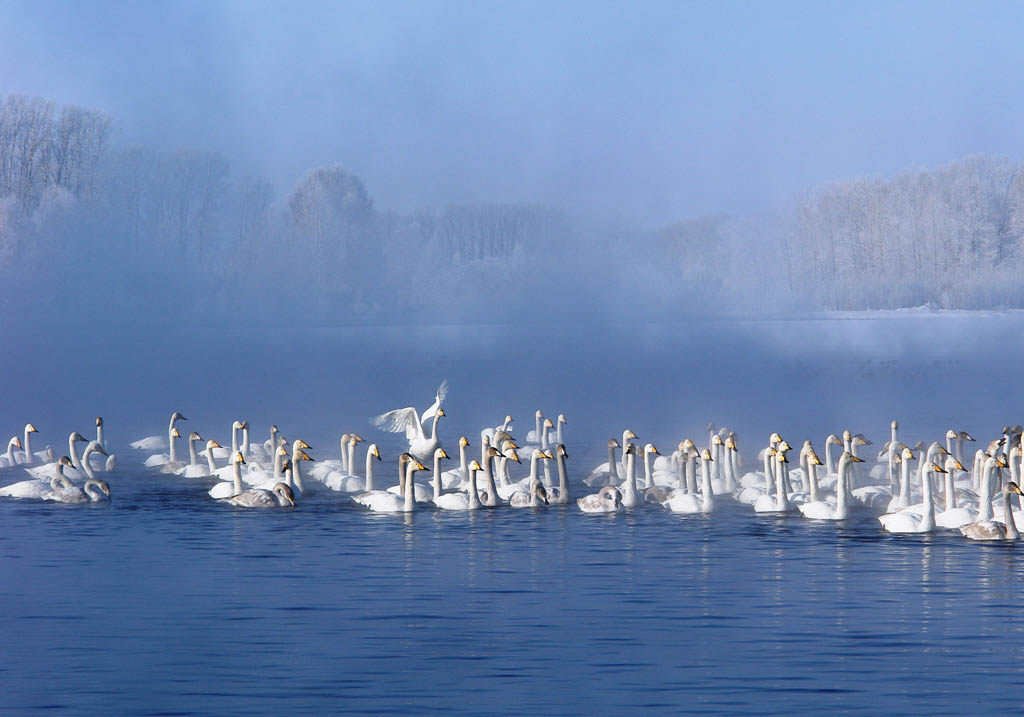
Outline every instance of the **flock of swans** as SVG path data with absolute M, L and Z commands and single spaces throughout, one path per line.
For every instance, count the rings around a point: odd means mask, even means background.
M 758 454 L 759 470 L 743 472 L 736 433 L 710 425 L 705 447 L 686 437 L 669 456 L 627 429 L 607 443 L 608 460 L 574 483 L 586 493 L 574 499 L 568 473 L 564 414 L 553 421 L 537 410 L 534 427 L 521 443 L 513 434 L 513 417 L 481 431 L 478 454 L 464 435 L 458 440 L 459 466 L 445 470 L 443 462 L 450 459 L 438 433 L 448 382 L 444 382 L 426 411 L 403 407 L 369 419 L 380 430 L 404 434 L 409 448 L 398 456 L 394 485 L 375 474 L 382 457 L 376 443 L 365 445 L 361 471 L 357 453 L 363 437 L 351 432 L 340 437 L 339 459 L 313 461 L 310 445 L 300 438 L 290 442 L 272 425 L 267 441 L 252 441 L 247 420 L 232 423 L 230 449 L 193 431 L 187 436 L 187 460 L 179 452 L 181 412 L 172 413 L 166 436 L 150 436 L 131 443 L 148 469 L 184 478 L 211 481 L 208 498 L 243 508 L 293 508 L 301 496 L 322 490 L 373 512 L 403 513 L 425 508 L 447 511 L 575 505 L 583 513 L 609 513 L 651 507 L 684 514 L 709 514 L 728 502 L 761 514 L 791 514 L 818 521 L 843 521 L 858 511 L 876 515 L 882 529 L 892 533 L 923 533 L 953 529 L 972 540 L 1016 540 L 1024 526 L 1024 495 L 1019 486 L 1024 455 L 1022 426 L 1008 427 L 965 462 L 964 443 L 976 441 L 964 431 L 948 430 L 944 443 L 906 445 L 900 441 L 898 422 L 892 421 L 889 435 L 869 470 L 861 454 L 872 441 L 848 431 L 824 439 L 822 460 L 809 439 L 796 452 L 798 465 L 791 467 L 792 445 L 775 432 Z M 30 438 L 38 431 L 31 423 L 9 441 L 0 468 L 24 468 L 29 477 L 0 488 L 0 497 L 86 504 L 110 500 L 110 485 L 96 473 L 116 471 L 116 458 L 106 450 L 102 418 L 97 418 L 94 441 L 74 431 L 68 437 L 68 454 L 56 457 L 51 448 L 33 453 Z M 525 455 L 529 467 L 527 475 L 513 479 L 513 465 L 522 464 Z

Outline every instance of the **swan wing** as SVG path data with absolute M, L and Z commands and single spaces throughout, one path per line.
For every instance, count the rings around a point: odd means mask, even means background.
M 428 420 L 436 415 L 438 408 L 440 408 L 448 393 L 449 389 L 447 379 L 444 379 L 437 390 L 433 404 L 420 416 L 421 423 Z
M 399 433 L 404 432 L 408 440 L 425 437 L 422 428 L 422 424 L 414 407 L 407 407 L 393 410 L 369 419 L 370 424 L 386 432 Z

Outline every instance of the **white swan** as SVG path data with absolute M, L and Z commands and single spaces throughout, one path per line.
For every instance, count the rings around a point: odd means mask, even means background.
M 233 481 L 227 481 L 216 483 L 208 492 L 211 498 L 219 499 L 226 499 L 239 494 L 243 493 L 243 486 L 241 470 L 241 466 L 245 464 L 245 460 L 240 451 L 235 451 L 231 456 L 230 465 L 233 475 Z
M 270 491 L 259 488 L 249 489 L 228 499 L 227 502 L 234 506 L 250 508 L 262 508 L 295 507 L 295 497 L 291 488 L 283 482 L 277 482 Z
M 792 447 L 783 439 L 775 448 L 774 464 L 775 496 L 765 495 L 758 498 L 753 505 L 755 512 L 762 513 L 786 513 L 795 511 L 790 501 L 788 487 L 788 459 L 785 454 Z
M 168 454 L 159 453 L 148 456 L 144 462 L 144 467 L 162 467 L 169 464 L 176 469 L 184 466 L 184 462 L 179 462 L 177 458 L 176 439 L 181 437 L 180 430 L 176 427 L 172 427 L 169 432 L 168 436 L 168 440 L 170 448 Z
M 54 489 L 42 496 L 44 500 L 65 503 L 77 504 L 104 501 L 110 499 L 110 487 L 105 481 L 93 478 L 88 479 L 81 488 L 73 484 L 65 476 L 57 476 L 52 479 L 51 485 Z
M 432 501 L 438 509 L 453 511 L 478 510 L 481 506 L 476 481 L 476 476 L 482 469 L 478 461 L 474 459 L 467 466 L 470 476 L 467 492 L 443 493 Z
M 1007 519 L 1004 523 L 988 520 L 969 523 L 959 527 L 963 537 L 974 540 L 1016 540 L 1020 536 L 1014 520 Z M 1003 505 L 1004 515 L 1011 515 L 1010 494 L 1022 495 L 1022 491 L 1017 484 L 1011 481 L 1007 483 L 1003 491 Z
M 179 471 L 179 475 L 188 478 L 196 478 L 207 477 L 215 475 L 217 469 L 214 460 L 214 449 L 223 447 L 217 441 L 211 439 L 206 442 L 205 456 L 206 464 L 197 463 L 196 465 L 188 465 Z
M 394 433 L 404 432 L 409 443 L 409 452 L 421 460 L 432 455 L 434 450 L 441 445 L 437 435 L 437 419 L 446 415 L 440 406 L 448 393 L 448 383 L 445 379 L 437 390 L 434 402 L 421 416 L 414 407 L 407 407 L 390 411 L 368 419 L 370 423 L 381 430 Z M 424 423 L 431 418 L 434 419 L 431 435 L 426 434 Z
M 24 450 L 20 452 L 15 453 L 15 458 L 19 464 L 28 465 L 32 465 L 38 457 L 31 452 L 31 434 L 38 432 L 32 423 L 27 423 L 24 428 L 23 441 Z
M 459 467 L 443 471 L 441 475 L 441 485 L 442 489 L 447 490 L 457 489 L 464 490 L 468 490 L 469 478 L 469 469 L 468 452 L 469 440 L 465 435 L 459 438 Z
M 921 472 L 922 482 L 923 507 L 920 513 L 912 509 L 905 509 L 898 512 L 884 514 L 878 518 L 884 530 L 894 533 L 919 533 L 930 532 L 935 529 L 935 514 L 931 488 L 930 472 L 946 473 L 945 469 L 934 463 L 929 466 L 925 466 Z
M 864 460 L 848 452 L 844 452 L 839 460 L 835 499 L 829 500 L 815 500 L 796 505 L 804 517 L 816 520 L 846 520 L 849 516 L 848 498 L 849 494 L 849 468 L 852 463 L 864 462 Z M 813 471 L 813 465 L 821 465 L 821 461 L 815 454 L 809 462 Z
M 613 438 L 608 440 L 607 444 L 608 450 L 608 461 L 596 467 L 591 473 L 583 482 L 587 485 L 592 487 L 599 485 L 618 485 L 621 481 L 618 472 L 618 462 L 615 455 L 615 451 L 621 446 L 617 439 Z
M 621 509 L 621 493 L 615 486 L 606 486 L 601 488 L 598 493 L 587 495 L 577 499 L 577 504 L 581 511 L 587 513 L 606 513 L 619 512 Z
M 539 460 L 551 460 L 551 454 L 539 449 L 532 449 L 529 476 L 525 481 L 498 488 L 498 493 L 501 498 L 509 503 L 510 507 L 525 507 L 538 505 L 535 496 L 540 495 L 547 504 L 547 491 L 542 487 L 539 491 L 534 485 L 540 481 L 538 473 Z M 523 482 L 528 486 L 526 490 L 521 489 Z
M 625 474 L 625 479 L 622 484 L 621 495 L 621 503 L 624 508 L 631 508 L 635 507 L 643 501 L 637 490 L 635 466 L 635 444 L 630 444 L 625 450 L 626 465 Z
M 528 431 L 526 438 L 526 443 L 539 445 L 543 431 L 543 426 L 542 422 L 544 417 L 542 411 L 538 410 L 535 413 L 535 429 Z
M 368 444 L 365 459 L 365 475 L 361 477 L 345 473 L 339 470 L 331 471 L 323 482 L 330 490 L 349 493 L 356 492 L 367 492 L 375 490 L 374 485 L 374 460 L 381 461 L 381 456 L 377 444 Z
M 340 437 L 340 460 L 331 459 L 321 460 L 310 472 L 311 477 L 322 482 L 327 483 L 329 476 L 333 473 L 337 473 L 340 475 L 333 479 L 335 483 L 339 483 L 343 478 L 352 474 L 352 468 L 349 463 L 349 443 L 353 434 L 345 433 Z
M 425 470 L 424 465 L 414 457 L 410 456 L 406 461 L 404 497 L 387 491 L 378 491 L 368 492 L 355 497 L 355 501 L 372 511 L 392 513 L 397 512 L 413 512 L 416 504 L 414 486 L 414 475 L 417 470 Z
M 55 460 L 41 465 L 24 468 L 29 473 L 35 478 L 48 481 L 57 474 L 59 461 Z M 88 440 L 76 431 L 73 431 L 69 436 L 68 443 L 69 451 L 68 455 L 74 470 L 77 471 L 82 464 L 77 452 L 77 443 L 82 442 L 88 443 Z
M 131 448 L 142 451 L 162 451 L 168 447 L 168 442 L 163 436 L 153 435 L 137 440 L 129 444 Z M 168 435 L 174 429 L 175 425 L 178 420 L 188 420 L 180 413 L 176 411 L 172 413 L 168 427 Z
M 0 488 L 0 496 L 21 499 L 39 499 L 52 490 L 56 490 L 52 486 L 52 480 L 56 478 L 65 478 L 63 470 L 73 466 L 68 456 L 62 456 L 55 464 L 54 476 L 41 476 L 36 478 L 20 481 Z
M 696 492 L 684 492 L 675 490 L 663 504 L 671 512 L 688 514 L 709 513 L 714 510 L 714 494 L 711 476 L 710 466 L 713 460 L 710 450 L 705 448 L 701 453 L 701 493 L 699 497 Z
M 14 436 L 9 440 L 7 450 L 5 455 L 0 457 L 0 467 L 12 467 L 18 464 L 15 454 L 15 448 L 21 449 L 23 445 L 20 436 Z

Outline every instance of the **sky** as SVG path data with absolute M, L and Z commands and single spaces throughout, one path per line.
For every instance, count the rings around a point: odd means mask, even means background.
M 73 2 L 0 0 L 0 93 L 21 93 L 104 110 L 117 119 L 117 142 L 220 151 L 239 174 L 263 176 L 283 195 L 312 167 L 338 162 L 362 178 L 379 208 L 399 210 L 485 201 L 533 202 L 556 205 L 593 217 L 648 227 L 720 213 L 747 214 L 771 208 L 824 182 L 860 176 L 890 176 L 906 168 L 935 166 L 977 152 L 1024 159 L 1024 93 L 1019 92 L 1024 61 L 1024 4 L 915 2 L 644 2 Z

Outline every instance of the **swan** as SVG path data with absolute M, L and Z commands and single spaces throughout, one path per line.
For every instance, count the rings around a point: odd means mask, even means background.
M 529 493 L 519 492 L 512 494 L 508 502 L 510 507 L 514 508 L 531 507 L 538 507 L 543 503 L 545 505 L 549 504 L 546 489 L 540 479 L 534 479 L 531 483 L 531 489 Z
M 55 476 L 51 483 L 53 490 L 42 496 L 44 500 L 56 502 L 77 504 L 104 501 L 110 499 L 110 489 L 106 481 L 93 478 L 88 479 L 81 488 L 73 484 L 65 476 Z
M 754 511 L 760 513 L 786 513 L 794 511 L 787 489 L 788 478 L 787 474 L 788 460 L 785 454 L 792 447 L 784 440 L 779 443 L 775 452 L 775 496 L 765 495 L 760 497 L 754 504 Z
M 95 440 L 89 442 L 84 451 L 79 461 L 81 469 L 73 469 L 65 476 L 70 479 L 81 478 L 90 479 L 96 479 L 95 473 L 90 461 L 90 457 L 94 454 L 106 456 L 106 450 Z
M 844 452 L 838 462 L 838 478 L 834 500 L 815 500 L 796 505 L 804 517 L 816 520 L 846 520 L 849 516 L 848 500 L 849 490 L 849 470 L 852 463 L 864 462 L 864 460 L 848 452 Z M 815 465 L 821 465 L 820 459 L 815 454 L 809 461 L 810 469 L 813 473 Z
M 446 415 L 440 406 L 448 393 L 448 383 L 445 379 L 437 390 L 434 402 L 421 416 L 414 407 L 409 407 L 393 410 L 368 419 L 370 423 L 381 430 L 394 433 L 404 432 L 409 443 L 409 452 L 418 457 L 432 456 L 433 452 L 441 444 L 436 435 L 438 419 Z M 424 423 L 431 418 L 434 419 L 431 435 L 428 437 L 424 428 Z
M 55 461 L 36 466 L 32 466 L 24 469 L 35 478 L 48 480 L 56 475 L 59 461 Z M 81 465 L 77 452 L 77 443 L 82 442 L 88 443 L 88 440 L 76 431 L 73 431 L 69 436 L 68 442 L 70 459 L 73 468 L 77 471 Z
M 240 451 L 240 445 L 238 435 L 248 424 L 247 421 L 233 420 L 231 429 L 232 433 L 231 438 L 232 445 L 230 450 L 225 447 L 216 448 L 214 452 L 214 457 L 218 459 L 228 459 L 229 464 L 231 458 L 236 452 Z
M 217 469 L 214 462 L 214 449 L 223 447 L 217 441 L 211 439 L 206 442 L 205 454 L 207 463 L 206 465 L 198 464 L 185 466 L 178 474 L 188 478 L 198 478 L 211 476 L 215 475 Z
M 178 427 L 172 427 L 169 432 L 168 436 L 169 446 L 169 454 L 165 454 L 159 453 L 150 455 L 144 462 L 144 466 L 149 467 L 161 467 L 171 463 L 174 469 L 184 467 L 184 463 L 177 460 L 176 441 L 181 435 Z
M 568 457 L 568 453 L 564 444 L 559 443 L 556 447 L 555 452 L 555 456 L 559 478 L 559 486 L 548 489 L 548 500 L 550 505 L 567 505 L 571 499 L 567 476 L 566 466 L 565 462 Z
M 387 491 L 376 491 L 363 493 L 353 499 L 373 512 L 413 512 L 415 508 L 414 473 L 418 470 L 425 470 L 424 465 L 414 457 L 410 455 L 406 461 L 404 485 L 405 483 L 404 497 Z
M 407 463 L 411 460 L 418 460 L 410 452 L 404 452 L 399 456 L 398 465 L 398 484 L 388 487 L 386 491 L 387 492 L 397 496 L 404 497 L 407 486 L 406 476 L 407 474 Z M 426 486 L 412 481 L 413 498 L 418 502 L 430 502 L 433 497 L 432 489 Z M 357 495 L 354 499 L 358 499 Z
M 271 490 L 279 482 L 283 482 L 284 475 L 285 465 L 288 459 L 288 449 L 281 445 L 275 454 L 271 470 L 266 470 L 261 467 L 255 468 L 253 461 L 246 461 L 250 468 L 242 477 L 243 483 L 249 486 L 260 488 L 264 490 Z
M 541 437 L 543 432 L 542 421 L 544 417 L 542 411 L 538 410 L 535 413 L 535 429 L 527 432 L 526 443 L 539 445 L 541 441 Z
M 15 448 L 21 449 L 23 445 L 20 436 L 14 436 L 9 441 L 7 450 L 5 456 L 0 457 L 0 467 L 12 467 L 18 464 L 15 455 Z
M 444 493 L 434 499 L 433 503 L 439 509 L 452 511 L 475 510 L 481 507 L 476 481 L 476 474 L 482 470 L 478 461 L 474 459 L 468 464 L 467 469 L 471 477 L 470 478 L 467 492 Z
M 441 481 L 442 489 L 450 490 L 464 487 L 468 489 L 469 479 L 469 473 L 468 452 L 469 440 L 465 435 L 459 438 L 459 467 L 442 472 L 441 477 Z
M 875 481 L 884 479 L 884 483 L 879 483 L 854 489 L 851 493 L 855 502 L 865 508 L 874 509 L 881 509 L 890 513 L 889 507 L 893 498 L 893 490 L 896 485 L 909 485 L 909 479 L 904 483 L 897 483 L 895 467 L 902 464 L 903 460 L 901 453 L 904 446 L 900 443 L 891 440 L 886 445 L 884 453 L 886 457 L 886 461 L 874 467 L 869 474 Z M 909 503 L 908 496 L 905 492 L 903 498 L 905 507 Z
M 533 504 L 534 484 L 539 481 L 538 470 L 539 461 L 551 459 L 551 454 L 543 450 L 534 448 L 531 455 L 529 478 L 524 481 L 496 488 L 501 499 L 512 505 L 513 499 L 517 503 L 511 507 L 525 507 Z M 540 492 L 546 504 L 546 489 Z M 525 491 L 523 485 L 525 481 L 526 486 Z
M 625 449 L 626 465 L 625 473 L 626 477 L 622 485 L 621 498 L 621 503 L 624 508 L 634 508 L 643 500 L 638 493 L 636 482 L 635 465 L 635 445 L 631 444 Z
M 481 440 L 486 438 L 492 441 L 497 433 L 509 433 L 512 429 L 513 423 L 513 419 L 511 415 L 506 415 L 503 424 L 500 425 L 493 428 L 488 427 L 481 431 Z
M 621 446 L 617 439 L 613 438 L 608 440 L 608 461 L 594 469 L 588 477 L 584 479 L 584 483 L 589 486 L 602 485 L 616 485 L 621 482 L 618 473 L 618 463 L 615 456 L 615 450 Z
M 294 491 L 285 483 L 278 482 L 269 490 L 258 488 L 249 489 L 228 499 L 227 502 L 236 507 L 261 508 L 294 507 L 295 503 Z
M 964 537 L 974 540 L 1016 540 L 1020 536 L 1014 520 L 1006 520 L 1004 524 L 990 520 L 985 520 L 965 524 L 959 528 Z M 1003 505 L 1004 515 L 1011 515 L 1010 494 L 1022 495 L 1022 491 L 1016 483 L 1009 481 L 1003 491 Z
M 330 490 L 341 492 L 367 492 L 374 491 L 373 476 L 373 460 L 382 461 L 377 444 L 368 444 L 365 461 L 365 477 L 361 478 L 359 476 L 347 474 L 340 471 L 332 471 L 323 482 Z
M 168 443 L 163 436 L 153 435 L 137 440 L 129 444 L 131 448 L 142 451 L 161 451 L 168 447 Z M 177 420 L 188 420 L 180 412 L 174 411 L 171 416 L 168 428 L 168 435 L 175 427 Z
M 742 504 L 753 505 L 763 497 L 771 497 L 774 489 L 774 478 L 773 465 L 775 457 L 775 449 L 772 445 L 761 451 L 761 457 L 763 461 L 763 473 L 747 473 L 741 481 L 741 485 L 747 482 L 752 475 L 764 485 L 757 485 L 752 481 L 743 488 L 737 495 L 737 501 Z
M 676 490 L 663 505 L 672 512 L 689 514 L 704 513 L 711 513 L 714 509 L 714 493 L 712 483 L 710 466 L 713 461 L 710 449 L 705 448 L 701 453 L 701 493 L 699 497 L 696 492 L 689 492 L 683 493 Z
M 955 470 L 964 471 L 963 464 L 951 453 L 946 459 L 944 467 L 946 472 L 944 484 L 945 510 L 936 514 L 935 519 L 937 527 L 949 529 L 957 529 L 975 521 L 976 512 L 965 506 L 958 506 L 953 476 Z
M 208 492 L 211 497 L 217 499 L 226 499 L 242 493 L 243 489 L 241 466 L 245 464 L 245 460 L 240 451 L 236 451 L 232 453 L 229 466 L 233 474 L 233 481 L 228 481 L 220 482 L 213 486 Z
M 497 507 L 502 504 L 498 496 L 497 489 L 494 479 L 492 466 L 494 459 L 502 455 L 494 446 L 489 446 L 484 456 L 483 470 L 486 483 L 486 487 L 480 496 L 482 506 L 490 508 Z
M 55 472 L 53 476 L 39 477 L 20 481 L 0 488 L 0 496 L 21 499 L 39 499 L 52 490 L 57 490 L 52 485 L 52 480 L 59 478 L 66 479 L 63 472 L 65 468 L 73 467 L 70 459 L 66 456 L 62 456 L 55 464 Z
M 587 513 L 609 513 L 621 511 L 621 493 L 615 486 L 605 486 L 600 489 L 598 493 L 587 495 L 577 499 L 577 504 L 581 511 Z
M 352 434 L 344 433 L 340 439 L 340 460 L 329 459 L 320 461 L 310 472 L 310 475 L 317 480 L 326 483 L 328 478 L 332 473 L 339 472 L 341 475 L 334 480 L 339 481 L 344 477 L 351 475 L 348 459 L 348 446 Z
M 625 478 L 619 477 L 625 472 L 625 453 L 621 461 L 615 462 L 614 457 L 614 452 L 611 441 L 609 441 L 609 461 L 597 466 L 583 482 L 590 486 L 611 485 L 618 485 Z M 636 434 L 628 428 L 623 431 L 621 442 L 616 442 L 616 447 L 625 451 L 631 440 L 638 440 Z
M 443 448 L 439 447 L 434 451 L 433 460 L 433 468 L 432 481 L 433 493 L 432 500 L 436 501 L 441 494 L 442 490 L 441 473 L 441 461 L 450 458 Z
M 24 426 L 23 440 L 24 451 L 15 453 L 15 457 L 19 464 L 28 465 L 32 465 L 38 457 L 31 452 L 31 434 L 38 432 L 32 423 L 29 423 Z
M 912 509 L 905 509 L 897 512 L 881 515 L 878 519 L 885 531 L 895 533 L 921 533 L 934 531 L 935 525 L 935 514 L 929 472 L 946 473 L 945 469 L 935 463 L 924 466 L 920 473 L 922 478 L 923 509 L 919 512 Z

